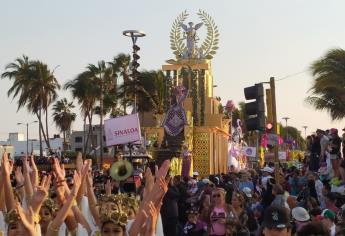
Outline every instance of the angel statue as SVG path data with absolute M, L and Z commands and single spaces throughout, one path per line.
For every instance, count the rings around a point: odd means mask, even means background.
M 204 23 L 200 23 L 196 24 L 193 28 L 193 22 L 190 22 L 188 23 L 189 27 L 186 25 L 182 23 L 181 24 L 182 29 L 183 27 L 184 33 L 184 38 L 182 38 L 187 40 L 187 49 L 183 56 L 186 58 L 196 58 L 198 53 L 199 53 L 196 44 L 199 39 L 196 33 L 196 32 L 203 24 Z

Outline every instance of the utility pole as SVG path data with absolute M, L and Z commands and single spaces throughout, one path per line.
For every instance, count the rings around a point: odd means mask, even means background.
M 272 111 L 273 125 L 273 129 L 274 133 L 278 138 L 277 131 L 277 118 L 276 105 L 275 86 L 275 82 L 274 77 L 271 77 L 270 80 L 270 84 L 272 103 Z M 279 183 L 280 176 L 279 173 L 279 165 L 278 146 L 278 139 L 277 142 L 274 146 L 274 162 L 275 166 L 274 170 L 276 182 Z
M 102 169 L 103 163 L 103 117 L 104 103 L 103 99 L 104 101 L 104 77 L 103 79 L 102 74 L 101 72 L 100 79 L 100 85 L 101 89 L 100 100 L 100 164 L 99 168 Z

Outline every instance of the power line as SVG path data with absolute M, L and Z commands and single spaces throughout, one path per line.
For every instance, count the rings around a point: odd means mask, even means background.
M 275 80 L 276 81 L 281 81 L 295 76 L 306 72 L 309 70 L 307 69 L 296 73 L 285 76 Z

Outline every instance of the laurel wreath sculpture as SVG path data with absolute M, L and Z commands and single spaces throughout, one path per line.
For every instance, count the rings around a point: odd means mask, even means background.
M 216 53 L 216 51 L 219 47 L 218 48 L 219 38 L 219 33 L 218 28 L 215 23 L 214 21 L 209 14 L 204 11 L 200 10 L 197 14 L 203 22 L 207 28 L 207 36 L 203 43 L 201 47 L 203 50 L 204 55 L 206 59 L 212 59 L 213 57 Z
M 219 33 L 218 28 L 213 20 L 209 14 L 204 11 L 200 10 L 197 14 L 200 18 L 207 29 L 207 37 L 201 45 L 203 52 L 203 57 L 206 59 L 212 59 L 215 54 L 218 48 L 219 38 Z M 170 46 L 177 59 L 181 58 L 182 54 L 185 52 L 186 48 L 184 41 L 181 37 L 181 25 L 187 18 L 189 14 L 185 10 L 177 17 L 173 23 L 172 28 L 170 32 Z
M 182 54 L 186 49 L 186 45 L 185 44 L 181 38 L 181 24 L 187 19 L 188 15 L 187 11 L 185 10 L 176 18 L 173 24 L 170 34 L 170 38 L 171 48 L 178 59 L 179 58 L 180 58 Z

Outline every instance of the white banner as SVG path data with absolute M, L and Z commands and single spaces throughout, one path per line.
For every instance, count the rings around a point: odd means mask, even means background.
M 287 158 L 286 153 L 287 152 L 278 152 L 279 161 L 280 160 L 286 160 L 286 156 Z
M 244 155 L 246 155 L 248 157 L 256 157 L 256 147 L 244 147 L 243 150 Z
M 106 139 L 106 146 L 111 146 L 115 145 L 133 143 L 141 140 L 141 133 L 139 119 L 137 112 L 136 114 L 129 115 L 110 119 L 104 121 L 104 127 Z

